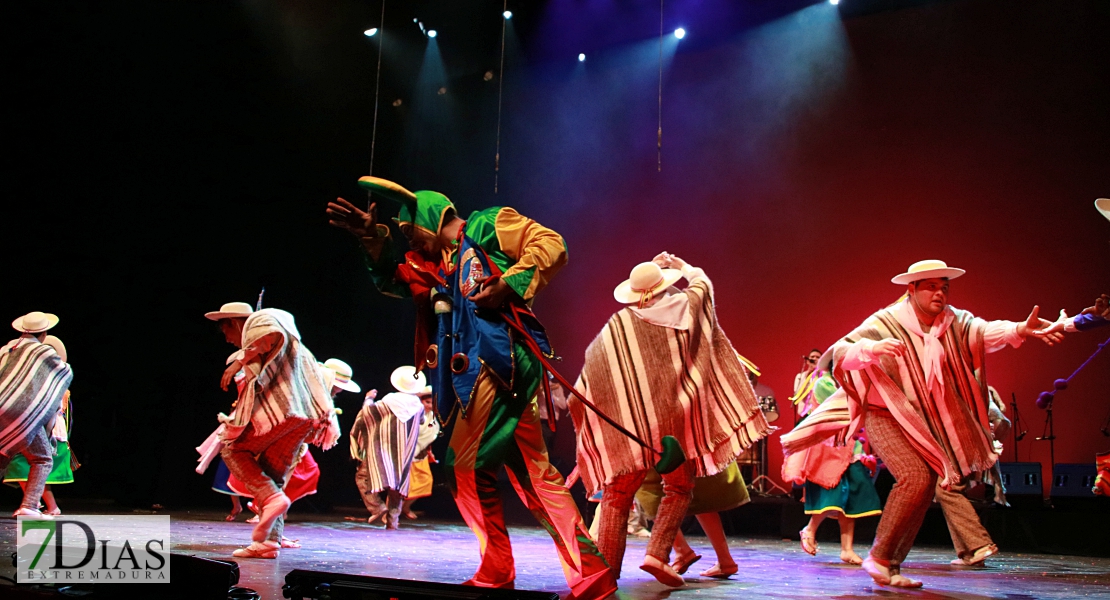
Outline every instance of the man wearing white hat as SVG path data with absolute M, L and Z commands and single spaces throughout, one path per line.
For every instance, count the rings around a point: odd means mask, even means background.
M 14 320 L 12 327 L 22 334 L 0 349 L 0 414 L 0 475 L 4 472 L 15 455 L 22 454 L 30 465 L 22 503 L 13 516 L 49 518 L 39 512 L 38 506 L 53 465 L 54 448 L 52 438 L 54 422 L 72 378 L 71 368 L 52 346 L 46 343 L 47 332 L 60 321 L 55 315 L 36 311 Z
M 426 378 L 423 372 L 417 372 L 413 366 L 401 366 L 391 374 L 391 383 L 398 391 L 387 395 L 377 402 L 368 397 L 350 432 L 351 454 L 360 464 L 354 478 L 367 507 L 373 513 L 368 523 L 383 515 L 387 529 L 397 529 L 403 500 L 410 492 L 411 470 L 419 438 L 421 418 L 424 406 L 419 396 L 426 386 Z M 383 514 L 379 495 L 382 491 L 387 495 Z
M 291 502 L 283 489 L 302 444 L 307 441 L 327 450 L 334 446 L 339 436 L 339 426 L 332 400 L 318 371 L 318 363 L 301 339 L 292 315 L 277 309 L 252 310 L 247 303 L 228 303 L 204 316 L 218 322 L 228 342 L 241 349 L 230 358 L 221 383 L 225 391 L 241 370 L 245 376 L 231 415 L 218 415 L 224 427 L 220 437 L 225 444 L 220 454 L 230 470 L 248 489 L 260 508 L 260 520 L 252 531 L 252 544 L 233 553 L 238 558 L 276 558 L 281 544 L 283 517 Z
M 848 396 L 849 435 L 865 425 L 871 443 L 896 480 L 879 523 L 873 547 L 863 566 L 878 584 L 899 587 L 921 587 L 921 583 L 900 575 L 900 566 L 909 551 L 934 495 L 942 505 L 962 564 L 978 564 L 997 550 L 967 499 L 957 493 L 969 480 L 986 475 L 998 460 L 989 428 L 989 397 L 984 377 L 985 355 L 1010 345 L 1018 348 L 1026 337 L 1050 323 L 1038 317 L 1039 307 L 1034 307 L 1028 318 L 1020 322 L 983 320 L 947 304 L 950 281 L 966 273 L 939 260 L 926 260 L 915 263 L 890 281 L 907 287 L 905 298 L 879 311 L 833 346 L 834 374 Z M 1041 338 L 1051 346 L 1063 338 L 1058 332 Z
M 585 364 L 577 388 L 590 401 L 654 447 L 661 447 L 664 435 L 676 437 L 688 459 L 678 469 L 662 475 L 663 492 L 642 568 L 672 588 L 683 585 L 683 579 L 669 563 L 670 551 L 691 499 L 695 477 L 709 477 L 726 469 L 743 452 L 770 430 L 742 363 L 716 320 L 711 283 L 703 271 L 664 251 L 651 262 L 638 264 L 613 293 L 617 301 L 628 305 L 613 316 L 586 350 Z M 636 492 L 653 464 L 653 456 L 586 408 L 576 397 L 568 400 L 578 439 L 578 468 L 589 496 L 603 489 L 597 546 L 618 577 L 626 546 L 628 515 Z M 683 277 L 690 283 L 683 292 L 671 286 Z

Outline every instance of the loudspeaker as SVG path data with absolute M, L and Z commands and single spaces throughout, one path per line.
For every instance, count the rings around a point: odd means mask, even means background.
M 1092 488 L 1097 474 L 1097 470 L 1094 463 L 1082 463 L 1080 464 L 1056 464 L 1053 468 L 1053 478 L 1050 493 L 1051 497 L 1074 497 L 1095 498 Z
M 531 591 L 507 589 L 493 589 L 442 583 L 392 579 L 368 576 L 301 570 L 297 569 L 287 573 L 283 590 L 283 596 L 292 600 L 327 598 L 331 600 L 427 600 L 448 598 L 455 600 L 559 600 L 558 594 L 551 592 Z
M 1042 468 L 1041 463 L 1031 462 L 1017 462 L 1013 463 L 1000 463 L 1002 480 L 1007 496 L 1014 496 L 1027 495 L 1041 497 L 1043 493 L 1041 477 Z

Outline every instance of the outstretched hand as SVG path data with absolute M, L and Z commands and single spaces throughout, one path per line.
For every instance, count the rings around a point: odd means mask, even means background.
M 1057 331 L 1041 335 L 1037 335 L 1037 331 L 1046 330 L 1055 325 L 1051 322 L 1039 317 L 1039 306 L 1035 305 L 1025 322 L 1019 323 L 1017 329 L 1017 333 L 1024 338 L 1032 335 L 1040 339 L 1050 346 L 1063 341 L 1063 335 L 1062 331 Z
M 342 198 L 337 198 L 335 202 L 329 202 L 326 211 L 331 225 L 347 230 L 357 237 L 374 237 L 376 233 L 377 216 L 376 203 L 371 204 L 368 211 L 363 211 L 352 203 Z
M 1040 338 L 1050 334 L 1061 333 L 1065 332 L 1066 323 L 1069 318 L 1066 312 L 1066 310 L 1062 309 L 1058 318 L 1057 321 L 1053 322 L 1049 327 L 1032 332 L 1034 336 Z

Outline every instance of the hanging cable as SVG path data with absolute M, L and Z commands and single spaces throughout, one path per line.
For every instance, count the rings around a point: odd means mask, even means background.
M 661 172 L 662 122 L 662 96 L 663 74 L 663 35 L 664 17 L 663 13 L 664 7 L 664 0 L 660 0 L 660 25 L 659 48 L 659 76 L 658 99 L 658 118 L 657 141 L 657 171 Z
M 385 0 L 382 0 L 381 19 L 378 31 L 379 35 L 379 49 L 377 63 L 375 86 L 374 109 L 372 127 L 371 153 L 370 160 L 369 171 L 368 175 L 372 176 L 373 172 L 376 140 L 376 133 L 379 105 L 380 79 L 381 69 L 382 51 L 384 43 L 384 28 Z M 370 211 L 372 193 L 368 189 L 367 194 L 367 210 Z
M 498 193 L 500 155 L 500 139 L 502 107 L 503 78 L 505 57 L 505 46 L 507 23 L 508 19 L 504 17 L 504 13 L 507 12 L 507 0 L 503 0 L 502 36 L 501 45 L 500 70 L 498 81 L 498 104 L 496 134 L 495 167 L 495 171 L 494 194 Z

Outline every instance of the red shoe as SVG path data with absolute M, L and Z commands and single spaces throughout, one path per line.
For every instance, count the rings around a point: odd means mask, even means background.
M 571 586 L 571 594 L 567 600 L 601 600 L 610 596 L 616 592 L 618 587 L 616 579 L 610 569 L 606 568 L 580 580 Z

